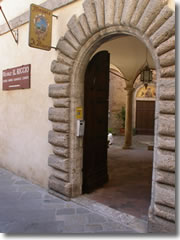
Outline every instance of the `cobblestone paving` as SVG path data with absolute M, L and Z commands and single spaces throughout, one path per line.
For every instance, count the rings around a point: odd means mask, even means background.
M 113 234 L 132 234 L 136 231 L 111 219 L 104 215 L 91 210 L 77 203 L 70 201 L 68 202 L 51 195 L 45 189 L 33 184 L 22 178 L 18 177 L 6 170 L 0 168 L 0 233 L 19 234 L 46 234 L 69 233 L 79 233 L 86 234 L 90 233 Z

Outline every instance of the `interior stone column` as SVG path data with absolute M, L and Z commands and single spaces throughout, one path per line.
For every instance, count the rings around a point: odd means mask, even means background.
M 127 91 L 126 104 L 126 112 L 125 129 L 125 140 L 124 144 L 123 149 L 130 149 L 132 145 L 132 116 L 133 100 L 133 92 L 134 88 L 133 87 L 129 87 L 124 89 Z

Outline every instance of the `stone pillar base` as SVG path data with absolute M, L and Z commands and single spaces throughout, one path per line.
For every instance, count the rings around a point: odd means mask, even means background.
M 123 150 L 134 149 L 132 146 L 124 145 L 122 148 Z

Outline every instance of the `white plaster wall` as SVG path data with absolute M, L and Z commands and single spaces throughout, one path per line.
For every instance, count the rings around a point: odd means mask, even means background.
M 1 5 L 4 12 L 8 20 L 10 20 L 16 17 L 21 14 L 22 14 L 29 9 L 29 5 L 32 3 L 36 4 L 38 5 L 45 1 L 43 0 L 2 0 Z M 1 13 L 0 16 L 0 25 L 4 23 L 5 23 L 5 21 Z
M 48 90 L 49 84 L 54 83 L 54 77 L 50 70 L 50 66 L 52 61 L 57 58 L 57 53 L 53 48 L 51 51 L 47 51 L 30 48 L 28 44 L 29 24 L 25 24 L 19 28 L 19 41 L 18 46 L 15 42 L 10 33 L 4 34 L 0 37 L 0 90 L 0 124 L 1 128 L 0 135 L 0 167 L 3 167 L 44 187 L 47 187 L 48 178 L 50 173 L 50 169 L 48 166 L 48 157 L 51 152 L 51 146 L 48 142 L 48 132 L 52 127 L 52 126 L 48 119 L 48 110 L 51 105 L 52 107 L 52 101 L 48 96 Z M 2 72 L 4 69 L 16 67 L 25 64 L 31 64 L 31 89 L 4 91 L 2 89 Z M 82 8 L 80 4 L 81 1 L 77 1 L 56 11 L 53 13 L 59 16 L 58 20 L 53 19 L 53 30 L 52 45 L 55 46 L 58 40 L 67 29 L 66 24 L 73 14 L 81 12 Z M 26 11 L 29 7 L 30 2 L 39 3 L 43 1 L 23 1 L 18 0 L 18 2 L 22 2 L 22 8 L 17 7 L 17 13 L 23 13 L 22 10 L 23 6 Z M 4 4 L 13 3 L 12 0 L 3 1 Z M 9 13 L 11 17 L 15 17 L 16 13 L 10 14 L 11 10 L 10 8 Z M 14 12 L 16 12 L 16 8 L 14 8 Z

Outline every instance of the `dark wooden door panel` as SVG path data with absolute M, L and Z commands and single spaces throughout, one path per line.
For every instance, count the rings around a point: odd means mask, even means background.
M 141 134 L 146 135 L 144 134 L 150 135 L 154 135 L 154 125 L 155 107 L 155 101 L 137 101 L 136 104 L 136 132 L 137 134 Z
M 85 130 L 83 150 L 83 193 L 90 192 L 103 185 L 108 180 L 107 165 L 107 149 L 108 119 L 108 108 L 109 86 L 109 59 L 110 57 L 108 51 L 103 51 L 96 54 L 89 63 L 86 71 L 85 78 L 85 93 L 84 104 L 85 126 L 86 124 Z

